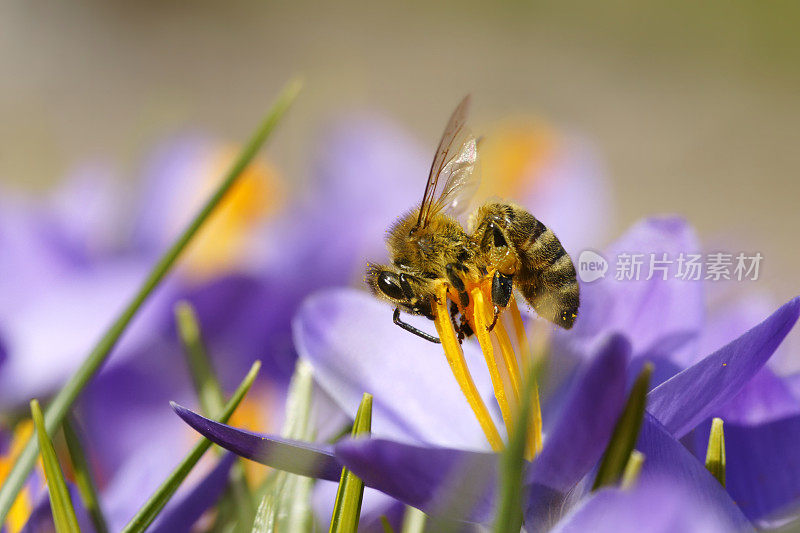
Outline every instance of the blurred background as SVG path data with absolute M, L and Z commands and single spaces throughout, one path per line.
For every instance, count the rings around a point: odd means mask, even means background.
M 374 109 L 394 118 L 433 151 L 446 117 L 463 93 L 474 94 L 473 124 L 475 131 L 512 115 L 535 115 L 591 141 L 601 158 L 617 199 L 614 235 L 645 214 L 664 212 L 685 214 L 707 240 L 728 234 L 763 254 L 763 282 L 783 300 L 800 293 L 795 271 L 800 255 L 797 246 L 800 151 L 800 33 L 797 28 L 800 4 L 792 1 L 676 2 L 649 5 L 630 1 L 595 2 L 587 1 L 551 3 L 406 2 L 390 4 L 339 2 L 335 7 L 306 2 L 72 2 L 6 1 L 0 9 L 0 175 L 1 184 L 42 192 L 86 160 L 111 160 L 132 176 L 155 142 L 183 129 L 198 128 L 232 140 L 245 139 L 286 79 L 298 73 L 305 77 L 305 92 L 269 148 L 270 157 L 288 179 L 301 185 L 308 177 L 309 151 L 323 122 L 348 110 Z

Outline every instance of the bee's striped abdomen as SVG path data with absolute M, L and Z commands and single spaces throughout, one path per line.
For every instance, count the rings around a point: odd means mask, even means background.
M 575 321 L 579 305 L 579 288 L 575 269 L 571 259 L 554 233 L 531 214 L 522 208 L 505 204 L 491 204 L 483 208 L 483 214 L 496 220 L 502 219 L 507 233 L 519 259 L 519 271 L 514 274 L 514 284 L 539 315 L 552 322 L 567 329 L 571 328 Z

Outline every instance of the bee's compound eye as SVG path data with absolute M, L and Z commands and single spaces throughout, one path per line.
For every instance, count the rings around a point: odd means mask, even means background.
M 380 291 L 382 292 L 390 298 L 399 300 L 404 299 L 404 294 L 397 275 L 391 272 L 381 272 L 377 279 L 377 285 Z

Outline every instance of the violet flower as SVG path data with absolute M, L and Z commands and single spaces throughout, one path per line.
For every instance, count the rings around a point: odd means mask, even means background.
M 674 428 L 689 426 L 735 396 L 747 380 L 771 354 L 797 319 L 800 301 L 794 300 L 777 311 L 760 325 L 651 392 L 651 408 L 638 447 L 647 457 L 642 476 L 654 472 L 661 476 L 672 475 L 685 482 L 691 480 L 700 501 L 722 502 L 716 512 L 725 512 L 735 523 L 746 523 L 744 517 L 719 485 L 656 419 Z M 493 454 L 378 439 L 378 420 L 384 420 L 385 427 L 396 426 L 403 413 L 384 403 L 380 389 L 374 389 L 375 411 L 373 416 L 376 438 L 342 442 L 333 450 L 320 449 L 318 458 L 322 465 L 343 463 L 367 483 L 409 504 L 434 513 L 437 502 L 455 491 L 467 490 L 482 503 L 467 510 L 467 519 L 485 521 L 491 517 L 492 474 L 496 458 Z M 545 447 L 530 468 L 528 480 L 533 489 L 528 517 L 530 523 L 552 523 L 552 517 L 565 509 L 566 496 L 591 469 L 602 451 L 622 401 L 625 363 L 610 364 L 612 354 L 627 344 L 618 337 L 601 352 L 564 404 L 562 416 L 545 439 Z M 231 428 L 201 420 L 187 411 L 178 413 L 209 438 L 244 455 L 280 467 L 271 457 L 271 440 L 245 434 Z M 448 483 L 448 473 L 464 471 L 484 471 L 483 483 Z M 328 313 L 333 309 L 324 307 L 305 320 L 322 320 L 342 325 L 341 313 Z M 597 412 L 615 389 L 619 391 L 615 409 L 609 409 L 604 417 Z M 592 443 L 594 452 L 585 456 L 579 442 Z M 446 419 L 439 420 L 439 436 L 451 425 Z M 614 381 L 607 372 L 616 372 L 619 387 L 610 386 Z M 388 382 L 399 380 L 397 375 L 386 374 L 382 379 Z M 326 327 L 320 329 L 329 334 L 342 329 Z M 319 471 L 312 469 L 296 472 L 319 475 Z M 593 375 L 598 376 L 595 387 L 588 386 Z M 405 397 L 405 401 L 413 404 L 415 398 Z M 371 352 L 377 359 L 381 352 Z M 334 294 L 327 298 L 336 302 Z
M 459 394 L 446 383 L 447 369 L 434 347 L 396 330 L 388 321 L 380 322 L 382 305 L 354 292 L 344 291 L 323 293 L 308 301 L 298 316 L 294 333 L 299 351 L 315 368 L 317 380 L 330 396 L 346 409 L 351 409 L 361 391 L 368 391 L 374 395 L 373 440 L 344 442 L 320 456 L 322 461 L 341 461 L 371 485 L 409 504 L 434 512 L 433 503 L 467 485 L 481 504 L 467 510 L 467 519 L 486 521 L 490 516 L 492 483 L 448 483 L 446 470 L 455 472 L 454 464 L 469 465 L 468 470 L 484 471 L 491 481 L 493 455 L 454 449 L 454 441 L 472 447 L 480 434 L 478 425 L 446 402 Z M 656 470 L 661 477 L 672 475 L 679 483 L 702 478 L 696 496 L 727 516 L 733 523 L 746 524 L 742 513 L 697 460 L 675 440 L 735 398 L 769 358 L 797 320 L 799 301 L 793 300 L 749 332 L 661 384 L 650 394 L 650 410 L 639 446 L 652 456 L 661 458 L 666 448 L 684 464 L 683 470 L 666 468 L 671 462 L 646 461 L 643 475 Z M 548 523 L 567 507 L 565 497 L 591 469 L 593 461 L 565 484 L 556 482 L 563 468 L 551 468 L 552 474 L 530 482 L 535 497 L 529 504 L 529 522 Z M 651 337 L 653 346 L 665 345 L 680 348 L 692 337 L 685 337 L 686 322 L 677 309 L 670 315 L 668 305 L 666 317 L 643 332 Z M 196 418 L 191 423 L 220 444 L 235 445 L 237 434 L 229 428 L 219 434 L 216 425 L 199 425 Z M 544 449 L 532 464 L 532 472 L 547 470 L 547 442 L 555 442 L 565 422 L 555 423 L 546 437 Z M 661 290 L 661 298 L 651 299 L 651 305 L 675 301 L 675 291 L 687 291 L 684 287 L 672 285 L 640 291 L 628 289 L 635 296 Z M 663 228 L 683 234 L 681 222 L 655 223 L 642 225 L 646 233 Z M 586 336 L 573 345 L 581 347 L 604 344 Z M 574 393 L 569 393 L 566 400 L 553 402 L 554 408 L 572 405 Z M 269 459 L 269 448 L 252 456 L 280 467 Z M 647 353 L 646 335 L 637 337 L 640 352 Z M 567 439 L 554 449 L 567 451 L 573 439 Z M 464 348 L 467 359 L 474 358 L 468 345 Z M 589 406 L 600 405 L 599 398 L 590 398 Z M 393 441 L 377 439 L 382 434 L 392 437 Z M 265 445 L 263 441 L 252 441 L 249 446 Z M 614 417 L 604 427 L 610 432 Z M 192 421 L 192 415 L 183 412 L 182 416 Z M 590 391 L 590 387 L 582 386 L 578 390 Z M 603 331 L 603 322 L 594 331 Z

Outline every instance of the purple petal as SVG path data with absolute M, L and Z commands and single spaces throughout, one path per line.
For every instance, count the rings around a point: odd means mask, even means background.
M 780 308 L 763 322 L 740 337 L 659 386 L 648 395 L 648 410 L 674 435 L 681 437 L 734 397 L 748 381 L 754 376 L 776 349 L 796 322 L 800 313 L 800 298 L 795 298 Z
M 749 293 L 743 294 L 734 292 L 734 288 L 729 287 L 722 283 L 708 281 L 705 285 L 706 299 L 709 311 L 700 336 L 697 341 L 697 351 L 682 354 L 681 358 L 675 361 L 685 368 L 699 361 L 703 356 L 719 349 L 757 325 L 777 307 L 779 302 L 758 293 Z M 734 280 L 725 283 L 739 283 Z
M 151 438 L 151 442 L 140 442 L 139 446 L 127 457 L 125 462 L 109 472 L 98 467 L 95 471 L 102 491 L 102 498 L 110 531 L 121 531 L 145 503 L 148 497 L 155 492 L 163 481 L 166 474 L 172 471 L 188 452 L 192 444 L 185 432 L 173 431 L 163 434 L 163 426 L 154 424 L 143 429 Z M 103 473 L 113 476 L 105 483 Z M 88 444 L 94 444 L 94 440 L 87 440 Z
M 201 325 L 204 339 L 210 355 L 215 358 L 220 380 L 227 387 L 234 387 L 256 359 L 260 359 L 263 364 L 262 372 L 271 382 L 288 383 L 294 368 L 295 356 L 291 346 L 291 317 L 301 300 L 301 295 L 291 281 L 282 280 L 282 286 L 277 286 L 268 274 L 260 276 L 241 273 L 230 273 L 186 289 L 182 297 L 193 305 Z
M 595 533 L 670 533 L 679 531 L 685 533 L 727 533 L 731 531 L 753 530 L 752 528 L 730 518 L 723 510 L 699 502 L 693 498 L 682 480 L 655 477 L 647 480 L 641 480 L 632 490 L 604 489 L 597 492 L 555 526 L 552 533 L 566 533 L 591 531 Z
M 369 485 L 399 500 L 433 514 L 440 514 L 484 523 L 491 519 L 496 489 L 497 455 L 456 449 L 414 445 L 379 439 L 344 440 L 336 446 L 336 455 L 355 473 Z M 540 505 L 544 495 L 567 492 L 589 471 L 602 454 L 624 402 L 625 371 L 629 346 L 625 340 L 618 336 L 611 339 L 576 384 L 556 427 L 547 437 L 543 452 L 536 458 L 526 479 L 530 489 L 542 488 L 546 490 L 531 490 Z
M 0 405 L 12 405 L 34 396 L 46 395 L 61 384 L 76 369 L 112 319 L 132 296 L 144 277 L 146 265 L 138 261 L 108 262 L 100 267 L 73 272 L 48 286 L 46 290 L 35 291 L 27 298 L 16 303 L 16 311 L 5 318 L 1 325 L 8 354 L 0 376 Z M 133 343 L 148 317 L 142 316 L 137 322 L 136 329 L 126 333 L 122 342 Z M 42 333 L 42 324 L 47 324 L 47 331 Z
M 7 350 L 5 344 L 5 342 L 2 336 L 2 331 L 0 331 L 0 372 L 2 372 L 2 367 L 4 363 L 7 358 Z
M 571 488 L 588 472 L 601 456 L 610 437 L 625 400 L 626 368 L 631 347 L 623 337 L 616 335 L 611 337 L 591 363 L 581 378 L 575 383 L 555 426 L 546 436 L 543 450 L 534 462 L 527 479 L 529 483 L 538 483 L 559 491 L 566 492 Z
M 0 248 L 3 252 L 0 256 L 0 294 L 4 295 L 0 303 L 0 319 L 4 319 L 7 314 L 11 314 L 34 294 L 45 290 L 53 283 L 57 282 L 66 275 L 70 275 L 79 265 L 80 261 L 76 261 L 68 254 L 63 253 L 64 248 L 70 248 L 69 244 L 53 236 L 51 228 L 54 224 L 49 215 L 35 206 L 31 206 L 27 200 L 0 190 Z
M 167 468 L 178 462 L 191 446 L 190 432 L 181 424 L 176 424 L 174 416 L 167 404 L 170 397 L 189 402 L 196 398 L 183 360 L 177 347 L 172 351 L 166 350 L 161 346 L 151 346 L 136 352 L 129 361 L 104 368 L 83 393 L 79 403 L 80 416 L 98 473 L 105 477 L 114 477 L 131 461 L 141 464 L 141 451 L 164 448 L 158 455 Z M 120 485 L 146 494 L 161 479 L 148 479 L 159 475 L 144 476 L 146 468 L 142 467 L 127 473 L 141 480 L 141 484 L 129 481 Z M 132 495 L 122 494 L 120 500 L 130 499 Z M 161 466 L 155 463 L 154 470 Z
M 777 376 L 767 367 L 762 367 L 737 395 L 715 412 L 714 416 L 720 417 L 727 423 L 735 423 L 745 425 L 761 424 L 800 414 L 800 400 L 794 396 L 789 386 L 784 379 Z
M 608 341 L 580 378 L 573 383 L 556 424 L 546 436 L 543 449 L 530 468 L 527 477 L 528 498 L 525 512 L 526 522 L 533 531 L 544 531 L 557 520 L 569 505 L 570 494 L 578 483 L 590 471 L 600 458 L 607 444 L 625 402 L 626 370 L 631 347 L 623 337 L 614 334 Z
M 206 418 L 172 402 L 173 409 L 186 423 L 210 440 L 242 457 L 291 473 L 338 482 L 341 472 L 342 465 L 334 456 L 330 446 L 308 443 L 270 435 L 263 435 L 232 427 Z
M 307 299 L 294 321 L 295 344 L 300 355 L 309 361 L 314 369 L 315 380 L 346 413 L 355 413 L 363 393 L 373 394 L 373 434 L 402 441 L 423 442 L 452 447 L 483 449 L 487 447 L 485 436 L 453 376 L 440 345 L 428 342 L 401 329 L 391 322 L 391 308 L 364 292 L 348 289 L 323 291 Z M 479 391 L 491 390 L 483 358 L 474 342 L 464 343 L 465 356 L 471 369 Z M 435 331 L 432 321 L 420 317 L 403 317 L 424 330 Z
M 326 209 L 317 211 L 319 215 L 349 232 L 353 229 L 346 226 L 351 223 L 360 226 L 362 253 L 367 250 L 380 254 L 386 228 L 399 216 L 419 202 L 420 191 L 430 166 L 430 153 L 389 121 L 376 117 L 362 116 L 339 121 L 328 128 L 320 144 L 321 150 L 314 163 L 315 188 L 308 204 L 317 207 L 325 205 Z M 362 198 L 370 198 L 371 202 L 362 202 Z M 326 239 L 339 244 L 338 239 Z
M 229 452 L 221 459 L 214 468 L 187 493 L 173 500 L 164 508 L 148 531 L 169 533 L 176 532 L 189 532 L 194 523 L 210 508 L 216 503 L 228 485 L 230 469 L 237 457 Z
M 581 285 L 581 306 L 575 327 L 568 333 L 558 332 L 559 342 L 587 354 L 610 333 L 617 332 L 624 334 L 631 343 L 633 357 L 659 349 L 666 340 L 683 339 L 684 343 L 696 336 L 703 322 L 704 306 L 701 282 L 676 279 L 677 263 L 669 265 L 666 280 L 662 279 L 662 273 L 655 271 L 652 279 L 648 280 L 651 252 L 659 260 L 665 252 L 668 260 L 675 261 L 679 255 L 697 252 L 699 245 L 694 232 L 681 218 L 672 217 L 647 219 L 637 224 L 603 253 L 609 265 L 605 278 Z M 618 256 L 622 254 L 643 254 L 639 280 L 616 279 Z
M 491 518 L 495 490 L 498 454 L 475 452 L 457 449 L 414 445 L 374 438 L 344 439 L 335 446 L 336 456 L 369 487 L 375 488 L 407 504 L 418 508 L 432 515 L 442 514 L 477 522 L 487 522 Z M 459 504 L 456 508 L 450 508 L 454 503 Z
M 653 479 L 671 479 L 682 484 L 681 492 L 703 508 L 711 510 L 728 527 L 728 531 L 737 531 L 741 529 L 751 529 L 748 521 L 722 486 L 688 450 L 670 434 L 666 428 L 660 424 L 656 418 L 646 412 L 636 449 L 646 455 L 639 482 L 647 482 Z M 657 501 L 651 502 L 657 505 Z

